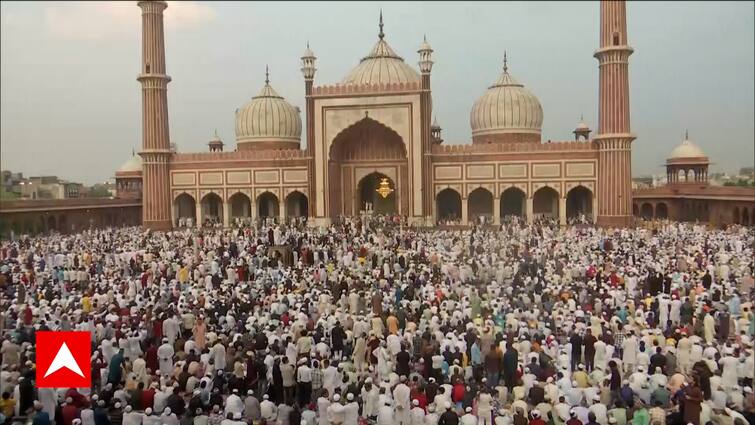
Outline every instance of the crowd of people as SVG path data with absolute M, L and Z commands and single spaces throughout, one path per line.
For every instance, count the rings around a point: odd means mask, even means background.
M 739 226 L 716 230 L 689 223 L 666 223 L 656 228 L 606 229 L 583 224 L 563 226 L 545 218 L 532 224 L 509 218 L 501 225 L 465 229 L 415 228 L 402 221 L 345 218 L 326 228 L 268 223 L 232 229 L 211 228 L 155 232 L 133 227 L 28 237 L 0 242 L 1 422 L 40 425 L 362 425 L 755 425 L 753 278 L 753 229 Z M 36 388 L 35 333 L 42 330 L 77 330 L 91 332 L 92 386 L 85 388 Z

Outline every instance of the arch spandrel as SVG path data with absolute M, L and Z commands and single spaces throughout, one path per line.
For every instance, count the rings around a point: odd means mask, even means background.
M 330 154 L 332 145 L 338 136 L 343 132 L 366 118 L 373 120 L 397 133 L 404 145 L 405 152 L 410 152 L 411 128 L 411 121 L 412 119 L 408 105 L 403 106 L 383 107 L 372 107 L 362 108 L 358 107 L 339 109 L 329 109 L 325 111 L 325 141 L 326 145 L 324 151 Z

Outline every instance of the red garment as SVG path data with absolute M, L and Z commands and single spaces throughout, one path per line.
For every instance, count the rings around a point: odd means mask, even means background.
M 85 396 L 78 392 L 76 388 L 71 388 L 65 393 L 65 398 L 71 397 L 73 401 L 72 404 L 78 408 L 83 408 L 88 406 L 88 402 Z
M 453 386 L 452 391 L 452 401 L 456 403 L 461 402 L 464 400 L 465 392 L 465 387 L 462 383 L 458 383 Z
M 575 417 L 570 419 L 566 422 L 566 425 L 583 425 L 583 424 L 580 420 Z
M 64 425 L 72 425 L 74 419 L 80 418 L 80 413 L 78 408 L 72 404 L 67 404 L 62 407 L 61 411 Z
M 149 408 L 153 408 L 154 406 L 155 390 L 154 388 L 149 388 L 145 390 L 143 390 L 141 399 L 142 401 L 142 408 L 144 409 Z
M 421 407 L 422 409 L 426 409 L 427 405 L 427 398 L 424 392 L 420 391 L 415 391 L 411 396 L 412 401 L 413 400 L 417 400 L 418 402 L 418 407 Z
M 546 423 L 543 419 L 539 418 L 534 418 L 530 420 L 529 425 L 546 425 Z

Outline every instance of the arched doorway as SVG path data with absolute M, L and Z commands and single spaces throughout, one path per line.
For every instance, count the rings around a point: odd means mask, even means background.
M 654 218 L 653 205 L 647 202 L 642 204 L 640 213 L 642 218 L 647 219 L 645 220 L 650 220 Z
M 307 217 L 308 213 L 308 200 L 306 196 L 302 193 L 298 191 L 293 191 L 287 196 L 286 201 L 286 217 Z
M 567 218 L 572 218 L 584 215 L 587 217 L 592 217 L 592 212 L 593 194 L 589 189 L 580 185 L 573 188 L 567 193 L 566 204 L 566 214 Z
M 548 186 L 544 186 L 535 192 L 533 198 L 533 213 L 538 216 L 557 218 L 559 217 L 559 195 L 556 190 Z
M 233 223 L 241 223 L 251 218 L 251 200 L 245 193 L 238 192 L 229 197 L 230 211 L 230 218 Z
M 467 200 L 468 206 L 468 215 L 471 222 L 480 223 L 479 217 L 485 217 L 485 222 L 492 223 L 493 209 L 493 195 L 486 188 L 479 187 L 470 193 Z
M 658 219 L 667 219 L 668 217 L 668 208 L 666 204 L 661 202 L 656 205 L 655 217 Z
M 461 219 L 461 210 L 462 204 L 460 195 L 455 189 L 448 188 L 439 192 L 436 197 L 436 204 L 437 218 L 444 221 L 449 220 L 453 221 Z
M 638 205 L 633 203 L 633 216 L 638 217 L 640 216 L 639 208 Z
M 52 215 L 47 218 L 47 228 L 48 232 L 50 232 L 58 230 L 57 227 L 56 219 L 54 215 Z
M 733 223 L 738 224 L 740 224 L 740 212 L 739 207 L 734 207 L 732 215 L 733 217 Z
M 201 202 L 201 225 L 214 225 L 218 223 L 222 223 L 223 217 L 223 202 L 218 194 L 211 192 L 204 196 Z
M 277 196 L 270 192 L 263 192 L 258 198 L 257 205 L 258 203 L 258 216 L 262 218 L 273 217 L 279 217 L 279 201 Z
M 500 209 L 502 217 L 509 216 L 517 216 L 521 217 L 524 216 L 524 208 L 526 195 L 521 189 L 514 187 L 510 187 L 503 192 L 500 200 L 501 204 Z
M 374 211 L 406 214 L 409 210 L 408 164 L 406 148 L 402 137 L 391 128 L 369 117 L 365 117 L 342 131 L 334 138 L 329 150 L 328 177 L 328 214 L 332 217 L 342 214 L 348 216 L 357 215 L 364 207 L 364 202 L 373 202 Z M 393 191 L 387 198 L 377 199 L 373 196 L 383 178 L 388 178 L 390 186 Z M 374 173 L 366 176 L 362 174 L 367 162 Z M 376 180 L 375 173 L 380 176 L 380 180 Z
M 748 210 L 747 208 L 743 208 L 742 213 L 741 225 L 749 225 L 750 223 L 750 219 L 749 215 Z
M 378 172 L 374 172 L 362 178 L 358 184 L 358 198 L 357 211 L 366 210 L 368 204 L 370 210 L 380 214 L 394 214 L 398 213 L 395 182 L 387 176 Z M 381 194 L 377 191 L 385 189 Z
M 175 224 L 178 226 L 191 226 L 196 220 L 196 201 L 192 196 L 186 193 L 183 193 L 174 199 L 174 208 L 176 212 L 176 216 L 178 223 Z M 191 223 L 187 220 L 191 218 Z

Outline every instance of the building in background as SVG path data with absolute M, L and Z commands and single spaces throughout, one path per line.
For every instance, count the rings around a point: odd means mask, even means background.
M 673 149 L 666 161 L 666 184 L 662 186 L 638 188 L 633 193 L 633 212 L 635 216 L 647 219 L 670 219 L 680 221 L 692 221 L 707 222 L 715 225 L 732 223 L 748 225 L 755 225 L 755 186 L 710 185 L 708 170 L 710 161 L 707 155 L 685 135 L 685 140 Z
M 417 69 L 405 61 L 388 43 L 381 13 L 377 39 L 371 50 L 338 83 L 315 85 L 316 57 L 308 45 L 300 59 L 306 97 L 303 114 L 274 89 L 268 72 L 259 92 L 235 112 L 235 150 L 215 136 L 208 144 L 209 152 L 182 153 L 170 146 L 166 89 L 171 79 L 166 72 L 163 15 L 166 1 L 141 1 L 143 42 L 142 67 L 138 79 L 142 86 L 143 130 L 140 171 L 137 159 L 131 158 L 116 174 L 119 197 L 142 197 L 144 226 L 154 229 L 169 229 L 181 223 L 223 223 L 267 217 L 308 217 L 311 224 L 326 225 L 339 216 L 372 212 L 404 215 L 412 225 L 430 225 L 449 220 L 463 225 L 483 217 L 495 224 L 505 215 L 518 215 L 530 221 L 539 216 L 551 216 L 565 223 L 570 216 L 586 216 L 606 226 L 627 226 L 632 222 L 631 144 L 635 137 L 630 131 L 628 59 L 633 51 L 628 44 L 624 1 L 601 1 L 599 46 L 594 55 L 599 65 L 599 122 L 595 136 L 587 124 L 580 121 L 569 140 L 543 141 L 541 135 L 544 113 L 538 98 L 512 74 L 505 53 L 500 77 L 480 93 L 470 112 L 472 144 L 450 145 L 443 143 L 440 126 L 433 119 L 433 102 L 448 101 L 432 97 L 431 74 L 435 58 L 428 40 L 422 40 L 417 51 Z M 307 148 L 301 149 L 301 135 L 306 132 Z

